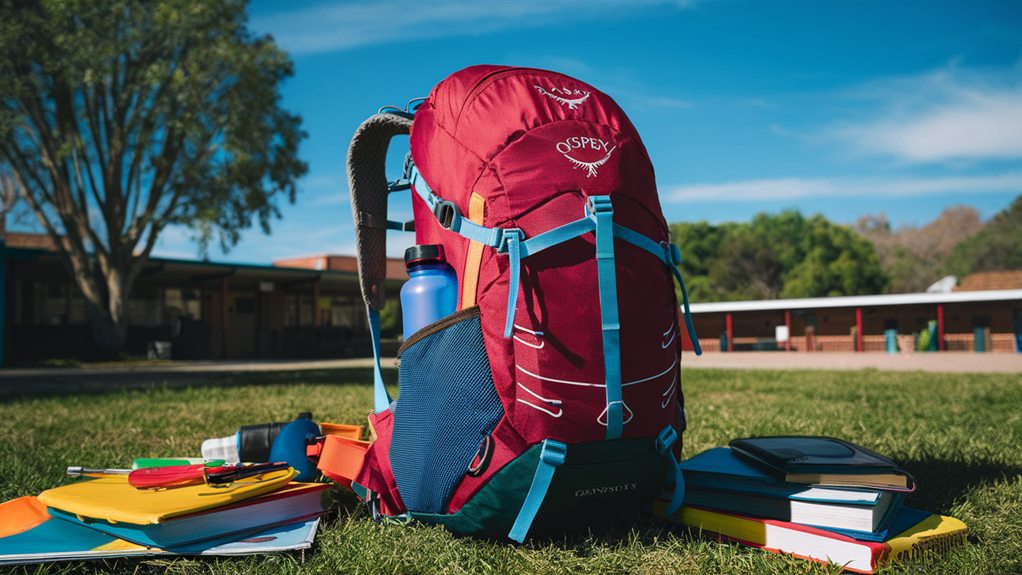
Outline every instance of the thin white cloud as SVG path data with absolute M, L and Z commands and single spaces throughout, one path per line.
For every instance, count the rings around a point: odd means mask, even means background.
M 855 150 L 868 155 L 887 156 L 906 163 L 919 164 L 972 162 L 991 160 L 1008 160 L 1022 158 L 1022 66 L 1017 65 L 1007 70 L 966 70 L 953 66 L 925 75 L 879 81 L 850 91 L 846 96 L 880 105 L 882 111 L 876 116 L 863 118 L 833 126 L 825 132 L 825 136 L 845 142 Z
M 985 176 L 880 178 L 792 178 L 759 179 L 713 183 L 703 183 L 678 186 L 667 190 L 662 196 L 669 202 L 738 202 L 843 197 L 916 197 L 952 193 L 970 194 L 979 193 L 1022 193 L 1022 172 Z
M 331 193 L 326 193 L 301 200 L 303 204 L 319 207 L 340 206 L 350 204 L 350 199 L 345 190 L 339 190 Z
M 568 20 L 611 18 L 620 17 L 622 10 L 653 6 L 689 7 L 693 0 L 563 0 L 557 3 L 546 0 L 526 0 L 499 2 L 468 0 L 447 0 L 432 3 L 391 1 L 382 2 L 326 3 L 298 10 L 282 12 L 252 19 L 252 28 L 271 33 L 284 48 L 293 53 L 302 54 L 338 51 L 391 42 L 480 34 L 516 27 L 549 25 Z

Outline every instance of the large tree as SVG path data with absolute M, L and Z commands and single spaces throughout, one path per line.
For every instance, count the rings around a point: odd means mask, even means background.
M 849 228 L 832 223 L 819 215 L 808 218 L 789 210 L 774 215 L 758 214 L 751 222 L 714 225 L 704 222 L 671 224 L 671 233 L 684 255 L 681 268 L 694 301 L 711 301 L 833 296 L 881 293 L 887 280 L 880 268 L 874 247 Z
M 0 0 L 0 164 L 12 174 L 21 197 L 56 245 L 85 298 L 98 345 L 109 354 L 123 349 L 127 323 L 127 298 L 161 231 L 171 224 L 192 227 L 203 250 L 214 240 L 226 250 L 238 241 L 240 231 L 257 221 L 267 233 L 281 195 L 294 202 L 297 180 L 307 169 L 296 153 L 303 135 L 300 118 L 280 107 L 280 86 L 292 73 L 292 63 L 268 36 L 254 36 L 247 28 L 244 0 Z
M 1019 196 L 1006 208 L 997 214 L 975 235 L 962 241 L 953 248 L 947 258 L 947 267 L 950 272 L 960 276 L 975 272 L 1022 270 L 1022 196 Z
M 944 209 L 936 219 L 921 227 L 906 224 L 895 231 L 884 213 L 860 217 L 856 225 L 856 231 L 875 245 L 880 258 L 881 266 L 890 278 L 888 291 L 892 293 L 921 292 L 947 273 L 945 263 L 955 246 L 976 235 L 983 226 L 977 209 L 967 206 L 954 206 Z

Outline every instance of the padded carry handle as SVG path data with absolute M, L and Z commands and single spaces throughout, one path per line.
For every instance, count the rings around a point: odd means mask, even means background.
M 347 171 L 355 233 L 359 280 L 364 300 L 370 309 L 381 310 L 385 300 L 386 258 L 386 225 L 380 222 L 387 222 L 388 181 L 386 175 L 386 156 L 391 139 L 398 135 L 409 135 L 413 121 L 405 114 L 389 113 L 378 113 L 365 120 L 356 131 L 348 148 Z

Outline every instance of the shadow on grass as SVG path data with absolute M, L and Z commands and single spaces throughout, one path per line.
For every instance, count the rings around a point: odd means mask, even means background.
M 917 490 L 908 496 L 906 505 L 935 513 L 947 514 L 955 503 L 959 501 L 971 490 L 989 485 L 1001 480 L 1022 475 L 1022 467 L 1011 465 L 1002 465 L 986 462 L 978 462 L 966 463 L 941 459 L 925 459 L 902 461 L 902 466 L 913 475 L 917 483 Z
M 907 460 L 902 466 L 912 474 L 918 485 L 917 490 L 908 496 L 904 505 L 936 514 L 950 514 L 953 506 L 961 501 L 973 490 L 1022 475 L 1022 467 L 982 462 L 965 463 L 943 459 Z M 632 541 L 644 545 L 653 545 L 668 531 L 688 538 L 699 539 L 699 533 L 680 524 L 666 523 L 648 515 L 631 514 L 625 517 L 574 533 L 555 535 L 541 535 L 533 541 L 579 550 L 594 543 L 612 545 L 626 541 Z
M 217 372 L 192 372 L 174 371 L 139 373 L 126 372 L 113 374 L 107 373 L 90 373 L 86 370 L 71 374 L 43 374 L 20 378 L 0 380 L 0 404 L 9 403 L 28 398 L 57 397 L 71 395 L 97 395 L 128 390 L 143 390 L 159 388 L 190 387 L 219 387 L 302 384 L 307 385 L 371 385 L 373 377 L 371 368 L 339 368 L 322 370 L 301 370 Z M 383 372 L 387 385 L 397 385 L 397 370 L 385 368 Z

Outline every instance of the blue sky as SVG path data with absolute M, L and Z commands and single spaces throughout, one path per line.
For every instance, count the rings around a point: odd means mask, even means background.
M 757 213 L 793 208 L 849 224 L 862 214 L 884 212 L 897 224 L 923 224 L 951 205 L 970 204 L 987 218 L 1022 193 L 1022 2 L 752 1 L 567 0 L 399 2 L 257 2 L 250 7 L 252 29 L 271 34 L 293 57 L 296 74 L 284 87 L 284 106 L 302 115 L 308 136 L 300 151 L 310 168 L 295 205 L 284 205 L 269 237 L 254 229 L 226 256 L 213 247 L 212 260 L 259 262 L 296 255 L 352 252 L 354 241 L 344 173 L 345 146 L 358 124 L 384 104 L 402 105 L 459 68 L 478 63 L 506 64 L 553 69 L 580 78 L 615 98 L 635 123 L 653 159 L 667 220 L 745 221 Z M 196 257 L 197 249 L 187 229 L 169 229 L 156 247 L 157 256 Z M 412 235 L 395 233 L 390 245 L 393 256 L 413 241 Z M 407 201 L 391 208 L 405 213 Z

